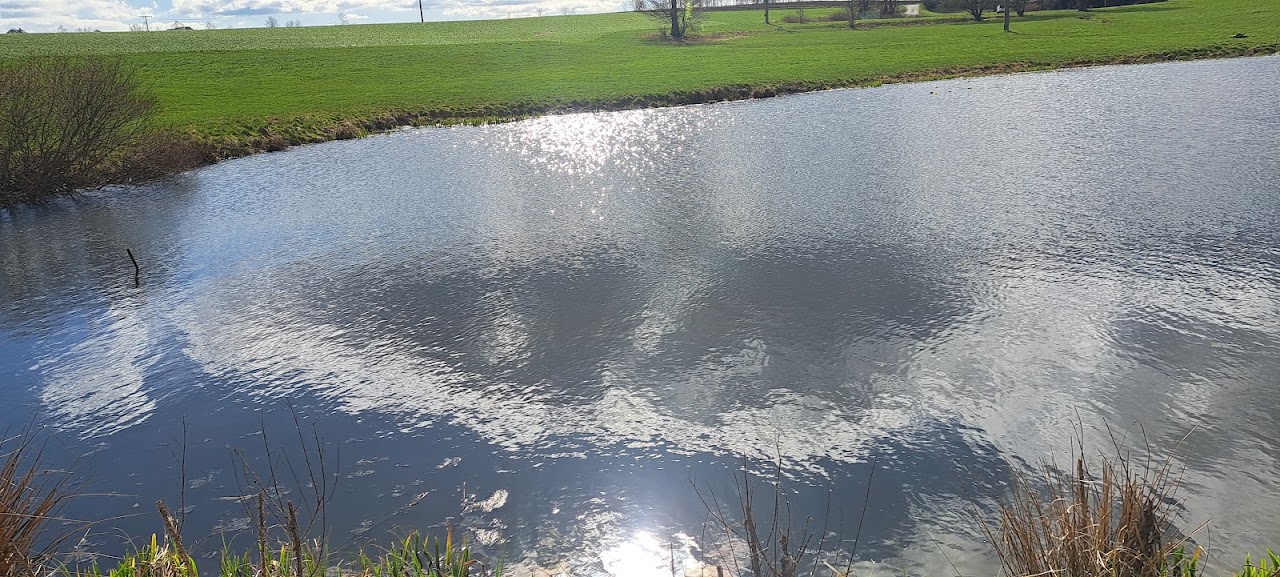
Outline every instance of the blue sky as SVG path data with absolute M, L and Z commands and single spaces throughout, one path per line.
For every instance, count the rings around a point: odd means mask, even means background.
M 418 20 L 418 0 L 0 0 L 0 32 L 19 27 L 30 32 L 56 32 L 60 27 L 68 31 L 91 29 L 106 31 L 128 30 L 131 25 L 143 25 L 142 14 L 151 15 L 150 26 L 153 31 L 172 27 L 177 22 L 199 29 L 207 27 L 228 28 L 262 27 L 269 16 L 274 16 L 281 25 L 295 19 L 305 26 L 338 24 L 340 14 L 350 23 L 410 22 Z M 423 0 L 427 20 L 453 20 L 617 11 L 624 8 L 625 0 Z

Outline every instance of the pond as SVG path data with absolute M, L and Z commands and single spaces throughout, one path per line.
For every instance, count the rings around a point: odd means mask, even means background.
M 575 574 L 669 574 L 669 556 L 707 558 L 687 541 L 706 541 L 708 505 L 736 506 L 735 475 L 782 479 L 797 522 L 810 515 L 828 550 L 855 551 L 860 566 L 934 574 L 994 575 L 996 564 L 974 513 L 989 515 L 1013 473 L 1047 457 L 1068 463 L 1073 442 L 1105 454 L 1116 444 L 1185 463 L 1179 527 L 1208 546 L 1222 565 L 1280 541 L 1280 184 L 1280 56 L 964 79 L 670 109 L 553 116 L 494 126 L 409 130 L 228 161 L 154 186 L 107 190 L 0 214 L 0 421 L 14 428 L 31 422 L 56 436 L 49 459 L 74 465 L 85 490 L 68 515 L 114 519 L 91 532 L 83 548 L 118 551 L 121 533 L 142 539 L 160 529 L 155 499 L 185 506 L 188 541 L 211 553 L 228 537 L 249 546 L 241 459 L 262 472 L 268 452 L 303 469 L 300 447 L 318 435 L 337 489 L 328 511 L 329 542 L 349 548 L 417 528 L 441 532 L 447 521 L 511 565 L 570 569 Z M 127 248 L 141 266 L 137 286 Z

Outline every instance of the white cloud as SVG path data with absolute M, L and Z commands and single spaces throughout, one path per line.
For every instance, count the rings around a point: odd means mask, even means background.
M 618 0 L 445 0 L 438 5 L 445 17 L 484 18 L 527 17 L 544 15 L 577 14 L 608 12 L 620 10 L 623 4 Z
M 88 29 L 120 31 L 142 23 L 141 14 L 151 15 L 152 30 L 167 29 L 174 20 L 197 24 L 212 21 L 220 28 L 260 27 L 265 16 L 273 15 L 284 21 L 305 14 L 322 16 L 323 21 L 331 22 L 339 14 L 345 14 L 348 22 L 405 21 L 398 13 L 418 11 L 418 0 L 247 0 L 172 0 L 172 4 L 146 0 L 0 0 L 0 30 L 18 27 L 34 32 L 54 32 L 61 26 L 67 30 Z M 599 13 L 624 9 L 624 0 L 425 0 L 429 18 L 466 19 L 524 17 L 547 15 Z
M 107 30 L 127 30 L 127 22 L 135 20 L 138 9 L 131 7 L 122 0 L 86 0 L 74 2 L 67 0 L 8 0 L 0 4 L 0 28 L 20 27 L 30 31 L 52 31 L 61 26 L 71 31 L 81 28 Z
M 348 19 L 354 18 L 350 13 L 354 10 L 378 9 L 383 10 L 403 10 L 409 7 L 402 3 L 389 5 L 385 2 L 377 0 L 174 0 L 172 11 L 175 15 L 200 17 L 213 16 L 246 16 L 307 13 L 316 14 L 327 14 L 348 13 Z M 369 18 L 362 16 L 354 19 Z

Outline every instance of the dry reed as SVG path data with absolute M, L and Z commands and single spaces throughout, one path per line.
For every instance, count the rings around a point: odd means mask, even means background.
M 61 544 L 74 533 L 74 528 L 64 528 L 51 534 L 50 521 L 58 520 L 58 512 L 72 495 L 68 473 L 46 471 L 43 466 L 45 445 L 37 443 L 29 427 L 13 435 L 6 430 L 0 444 L 0 503 L 0 574 L 19 577 L 37 574 Z
M 1198 554 L 1184 555 L 1185 539 L 1172 537 L 1170 530 L 1179 480 L 1171 473 L 1172 461 L 1139 467 L 1121 454 L 1114 459 L 1103 457 L 1096 473 L 1082 454 L 1074 457 L 1074 471 L 1064 471 L 1049 461 L 1041 461 L 1038 472 L 1042 478 L 1035 482 L 1025 474 L 1015 474 L 1012 493 L 1001 508 L 999 533 L 984 525 L 984 530 L 995 549 L 1006 575 L 1022 577 L 1162 577 L 1194 574 Z

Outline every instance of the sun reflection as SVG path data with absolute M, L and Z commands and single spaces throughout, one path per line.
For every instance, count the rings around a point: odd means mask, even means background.
M 518 128 L 509 133 L 508 149 L 515 152 L 527 162 L 557 173 L 576 175 L 596 172 L 609 161 L 626 155 L 629 150 L 642 147 L 646 140 L 644 134 L 648 131 L 650 139 L 656 139 L 656 135 L 646 128 L 649 115 L 642 110 L 610 117 L 596 114 L 574 114 L 539 118 L 521 123 Z
M 640 110 L 603 114 L 584 113 L 542 117 L 516 123 L 507 134 L 507 150 L 516 154 L 523 160 L 539 169 L 561 174 L 582 176 L 596 173 L 607 165 L 633 175 L 652 165 L 662 150 L 678 146 L 696 132 L 695 128 L 709 121 L 714 114 L 704 109 L 690 108 L 678 111 L 665 111 L 665 118 L 652 110 Z
M 665 541 L 648 532 L 637 532 L 628 540 L 614 546 L 602 550 L 599 554 L 600 563 L 607 576 L 614 577 L 643 577 L 700 576 L 705 574 L 707 569 L 714 571 L 714 568 L 698 560 L 695 554 L 697 546 L 693 538 L 682 533 L 675 534 L 670 541 Z

